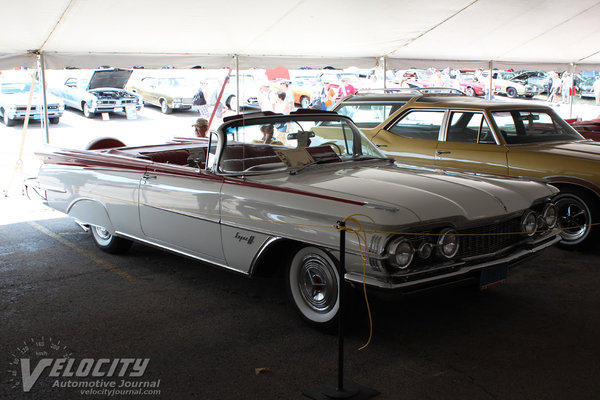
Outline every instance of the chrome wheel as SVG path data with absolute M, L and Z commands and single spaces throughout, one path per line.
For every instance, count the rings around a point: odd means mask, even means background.
M 564 192 L 558 195 L 555 201 L 558 211 L 558 223 L 561 230 L 562 244 L 570 246 L 579 244 L 585 240 L 590 233 L 592 221 L 592 216 L 589 208 L 584 201 L 580 197 L 573 193 Z
M 123 253 L 128 250 L 132 243 L 130 240 L 112 235 L 108 230 L 103 227 L 99 226 L 91 226 L 91 230 L 93 239 L 97 247 L 106 252 L 116 254 Z
M 109 231 L 102 227 L 96 226 L 92 226 L 92 234 L 96 243 L 100 246 L 109 246 L 112 240 L 112 236 Z
M 163 99 L 160 101 L 160 105 L 161 111 L 163 114 L 169 114 L 172 112 L 172 108 L 169 107 L 167 101 Z
M 329 255 L 322 250 L 314 247 L 306 247 L 299 250 L 293 258 L 290 264 L 287 282 L 291 298 L 296 308 L 305 319 L 312 324 L 325 326 L 336 318 L 339 308 L 339 278 L 335 264 Z
M 91 111 L 87 103 L 84 103 L 82 107 L 83 114 L 86 118 L 90 118 L 94 117 L 94 113 L 92 112 Z

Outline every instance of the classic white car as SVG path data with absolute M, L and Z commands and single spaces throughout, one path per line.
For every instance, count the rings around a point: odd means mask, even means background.
M 494 92 L 505 95 L 508 97 L 514 97 L 523 96 L 530 98 L 540 93 L 540 91 L 538 87 L 531 84 L 524 84 L 511 80 L 515 75 L 514 73 L 498 71 L 493 71 L 492 77 L 494 88 Z M 489 81 L 489 71 L 484 71 L 479 79 L 479 81 L 485 85 L 487 85 Z
M 10 126 L 15 125 L 18 121 L 22 121 L 26 118 L 32 82 L 30 81 L 18 81 L 17 80 L 0 80 L 0 115 L 5 125 Z M 47 99 L 47 109 L 49 122 L 52 124 L 58 124 L 65 108 L 64 103 L 59 99 L 53 96 L 49 95 Z M 39 83 L 36 83 L 33 89 L 32 104 L 29 111 L 29 120 L 42 120 L 43 103 L 39 88 Z
M 133 239 L 251 276 L 270 264 L 285 272 L 287 289 L 293 304 L 305 320 L 316 326 L 329 326 L 338 314 L 340 242 L 338 223 L 349 217 L 348 227 L 358 229 L 357 220 L 364 230 L 359 235 L 347 232 L 344 281 L 355 288 L 364 284 L 374 293 L 398 294 L 470 281 L 484 288 L 505 281 L 509 267 L 557 242 L 556 208 L 551 201 L 558 189 L 543 182 L 404 167 L 385 157 L 367 140 L 349 118 L 330 112 L 302 110 L 286 115 L 266 112 L 229 117 L 209 139 L 182 139 L 163 145 L 85 150 L 56 150 L 37 154 L 44 162 L 37 177 L 27 182 L 28 190 L 36 190 L 50 206 L 73 217 L 83 226 L 90 227 L 97 246 L 111 253 L 126 250 Z
M 63 100 L 66 106 L 80 110 L 86 118 L 92 118 L 99 113 L 110 113 L 126 111 L 127 107 L 134 107 L 139 112 L 143 107 L 143 98 L 137 94 L 124 89 L 132 73 L 132 70 L 126 69 L 108 68 L 110 69 L 100 69 L 93 71 L 92 75 L 81 76 L 77 75 L 68 77 L 61 86 L 50 87 L 50 92 Z

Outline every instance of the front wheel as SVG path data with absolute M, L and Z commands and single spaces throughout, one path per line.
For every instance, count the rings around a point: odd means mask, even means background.
M 227 98 L 226 103 L 227 107 L 234 112 L 238 113 L 237 97 L 234 95 L 232 95 Z
M 165 114 L 169 114 L 171 113 L 173 109 L 170 107 L 169 106 L 167 101 L 163 99 L 160 102 L 160 108 L 162 113 Z
M 320 248 L 310 246 L 299 249 L 291 260 L 286 276 L 286 284 L 289 296 L 295 308 L 306 322 L 316 327 L 326 329 L 333 327 L 336 321 L 339 310 L 339 284 L 340 280 L 336 265 L 331 256 Z
M 467 95 L 472 97 L 475 96 L 475 92 L 473 88 L 471 87 L 467 87 L 465 91 L 465 92 Z
M 103 227 L 97 226 L 91 226 L 91 230 L 93 239 L 97 247 L 106 252 L 114 254 L 124 253 L 130 248 L 132 243 L 130 240 L 114 236 L 107 230 Z
M 84 103 L 82 107 L 82 109 L 84 117 L 88 118 L 92 118 L 95 116 L 94 112 L 91 111 L 90 108 L 87 103 Z
M 593 220 L 597 209 L 594 203 L 594 199 L 589 195 L 576 190 L 570 190 L 568 189 L 561 192 L 554 200 L 558 210 L 558 224 L 561 229 L 561 234 L 562 240 L 559 245 L 566 248 L 573 248 L 581 246 L 587 240 L 591 237 Z
M 517 94 L 518 94 L 516 89 L 512 87 L 508 87 L 506 91 L 508 97 L 509 97 L 513 98 L 517 96 Z
M 4 110 L 3 115 L 3 121 L 6 126 L 12 126 L 16 124 L 15 119 L 10 118 L 6 110 Z

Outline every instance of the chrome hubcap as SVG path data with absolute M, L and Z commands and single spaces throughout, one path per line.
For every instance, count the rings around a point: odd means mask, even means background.
M 557 204 L 559 219 L 559 225 L 562 230 L 561 235 L 565 241 L 574 241 L 580 239 L 585 236 L 589 228 L 590 221 L 590 217 L 585 206 L 574 199 L 570 198 L 565 198 L 558 201 Z
M 333 272 L 326 261 L 318 255 L 310 255 L 305 258 L 299 271 L 299 282 L 301 295 L 306 303 L 316 312 L 323 313 L 330 311 L 335 305 L 337 298 L 337 282 Z
M 104 240 L 109 240 L 110 238 L 110 232 L 100 226 L 95 226 L 94 229 L 99 239 Z

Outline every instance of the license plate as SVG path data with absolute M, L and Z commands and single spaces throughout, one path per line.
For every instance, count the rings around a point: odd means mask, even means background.
M 123 111 L 123 108 L 121 107 L 115 107 L 114 110 L 115 112 L 119 112 Z
M 508 265 L 498 265 L 500 266 L 489 267 L 481 271 L 480 285 L 480 289 L 483 290 L 496 286 L 503 284 L 506 281 L 508 273 Z

